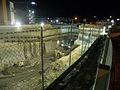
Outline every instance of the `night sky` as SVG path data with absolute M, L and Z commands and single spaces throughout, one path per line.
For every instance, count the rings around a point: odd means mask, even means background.
M 117 17 L 119 17 L 120 16 L 120 12 L 118 3 L 114 1 L 114 2 L 110 0 L 108 1 L 102 0 L 104 1 L 100 0 L 93 1 L 91 0 L 33 0 L 36 1 L 38 3 L 36 9 L 38 18 L 39 17 L 41 16 L 46 17 L 68 17 L 79 16 L 83 16 L 87 17 L 87 16 L 91 17 L 95 15 L 95 16 L 102 17 L 107 17 L 111 15 Z M 24 0 L 15 0 L 18 1 L 26 1 Z

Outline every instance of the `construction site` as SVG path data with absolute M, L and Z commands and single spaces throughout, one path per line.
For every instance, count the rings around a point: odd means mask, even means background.
M 103 33 L 103 27 L 99 25 L 87 25 L 89 24 L 77 26 L 77 25 L 49 25 L 50 24 L 46 25 L 42 28 L 38 25 L 24 25 L 18 28 L 19 27 L 11 26 L 1 26 L 0 29 L 1 29 L 0 34 L 0 86 L 0 90 L 40 90 L 42 86 L 41 86 L 43 82 L 42 79 L 44 78 L 44 87 L 46 88 L 77 60 L 81 57 L 81 55 L 85 53 L 87 50 L 100 34 L 102 31 Z M 44 36 L 41 36 L 41 32 L 42 34 Z M 44 77 L 41 76 L 42 74 Z M 42 52 L 41 50 L 42 47 Z

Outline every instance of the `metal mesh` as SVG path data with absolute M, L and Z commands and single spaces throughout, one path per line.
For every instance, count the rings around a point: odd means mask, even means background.
M 27 27 L 23 26 L 20 30 L 16 31 L 16 29 L 12 31 L 5 31 L 0 33 L 0 70 L 10 69 L 8 68 L 11 67 L 16 66 L 24 68 L 24 70 L 19 71 L 20 73 L 25 74 L 26 74 L 26 78 L 28 80 L 23 83 L 17 83 L 22 85 L 17 88 L 25 90 L 27 89 L 30 90 L 37 90 L 41 89 L 41 83 L 43 83 L 41 80 L 41 74 L 44 73 L 44 87 L 46 88 L 68 68 L 77 60 L 78 60 L 81 55 L 85 53 L 90 46 L 95 40 L 99 35 L 102 30 L 102 27 L 97 27 L 81 25 L 81 28 L 79 28 L 75 25 L 56 26 L 52 27 L 48 25 L 48 26 L 43 28 L 43 44 L 42 42 L 43 48 L 43 60 L 44 68 L 43 66 L 44 71 L 41 71 L 41 36 L 40 27 L 36 26 L 29 26 Z M 18 87 L 15 83 L 11 84 L 9 83 L 7 87 L 12 88 Z M 27 82 L 36 83 L 32 86 Z M 25 67 L 31 67 L 27 69 Z M 28 79 L 28 76 L 32 77 Z M 61 54 L 60 55 L 60 56 L 57 55 Z M 23 84 L 24 88 L 22 86 Z

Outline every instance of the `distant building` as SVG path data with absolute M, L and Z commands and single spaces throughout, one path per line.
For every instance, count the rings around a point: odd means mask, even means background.
M 27 2 L 23 1 L 17 0 L 19 1 L 15 0 L 14 3 L 15 3 L 14 8 L 15 6 L 15 18 L 16 22 L 22 22 L 20 23 L 24 24 L 28 23 L 28 15 L 26 3 Z
M 10 24 L 15 24 L 15 20 L 16 22 L 15 18 L 15 14 L 14 3 L 10 1 L 9 2 L 9 6 L 10 4 L 9 8 L 9 12 L 10 20 Z
M 35 0 L 26 0 L 22 1 L 18 0 L 19 1 L 15 0 L 14 2 L 15 4 L 15 15 L 16 21 L 18 21 L 22 23 L 23 24 L 34 24 L 35 22 L 36 16 L 35 18 L 36 14 L 36 10 L 37 2 L 36 4 Z

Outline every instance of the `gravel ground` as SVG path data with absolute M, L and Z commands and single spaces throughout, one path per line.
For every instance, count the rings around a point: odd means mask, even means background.
M 38 64 L 37 65 L 29 67 L 11 67 L 7 69 L 5 69 L 7 70 L 1 73 L 0 82 L 0 90 L 40 90 L 41 88 L 41 75 L 40 73 L 41 69 L 40 71 L 41 66 L 42 65 Z M 44 73 L 45 77 L 44 76 L 45 80 L 45 87 L 47 87 L 51 83 L 60 75 L 69 67 L 69 55 L 63 57 L 57 60 L 53 61 L 50 59 L 53 58 L 51 55 L 46 55 L 44 58 L 44 71 L 45 69 Z M 72 54 L 72 63 L 74 63 L 80 56 L 80 52 L 79 54 L 80 47 L 77 47 L 76 49 L 72 51 L 71 56 Z

